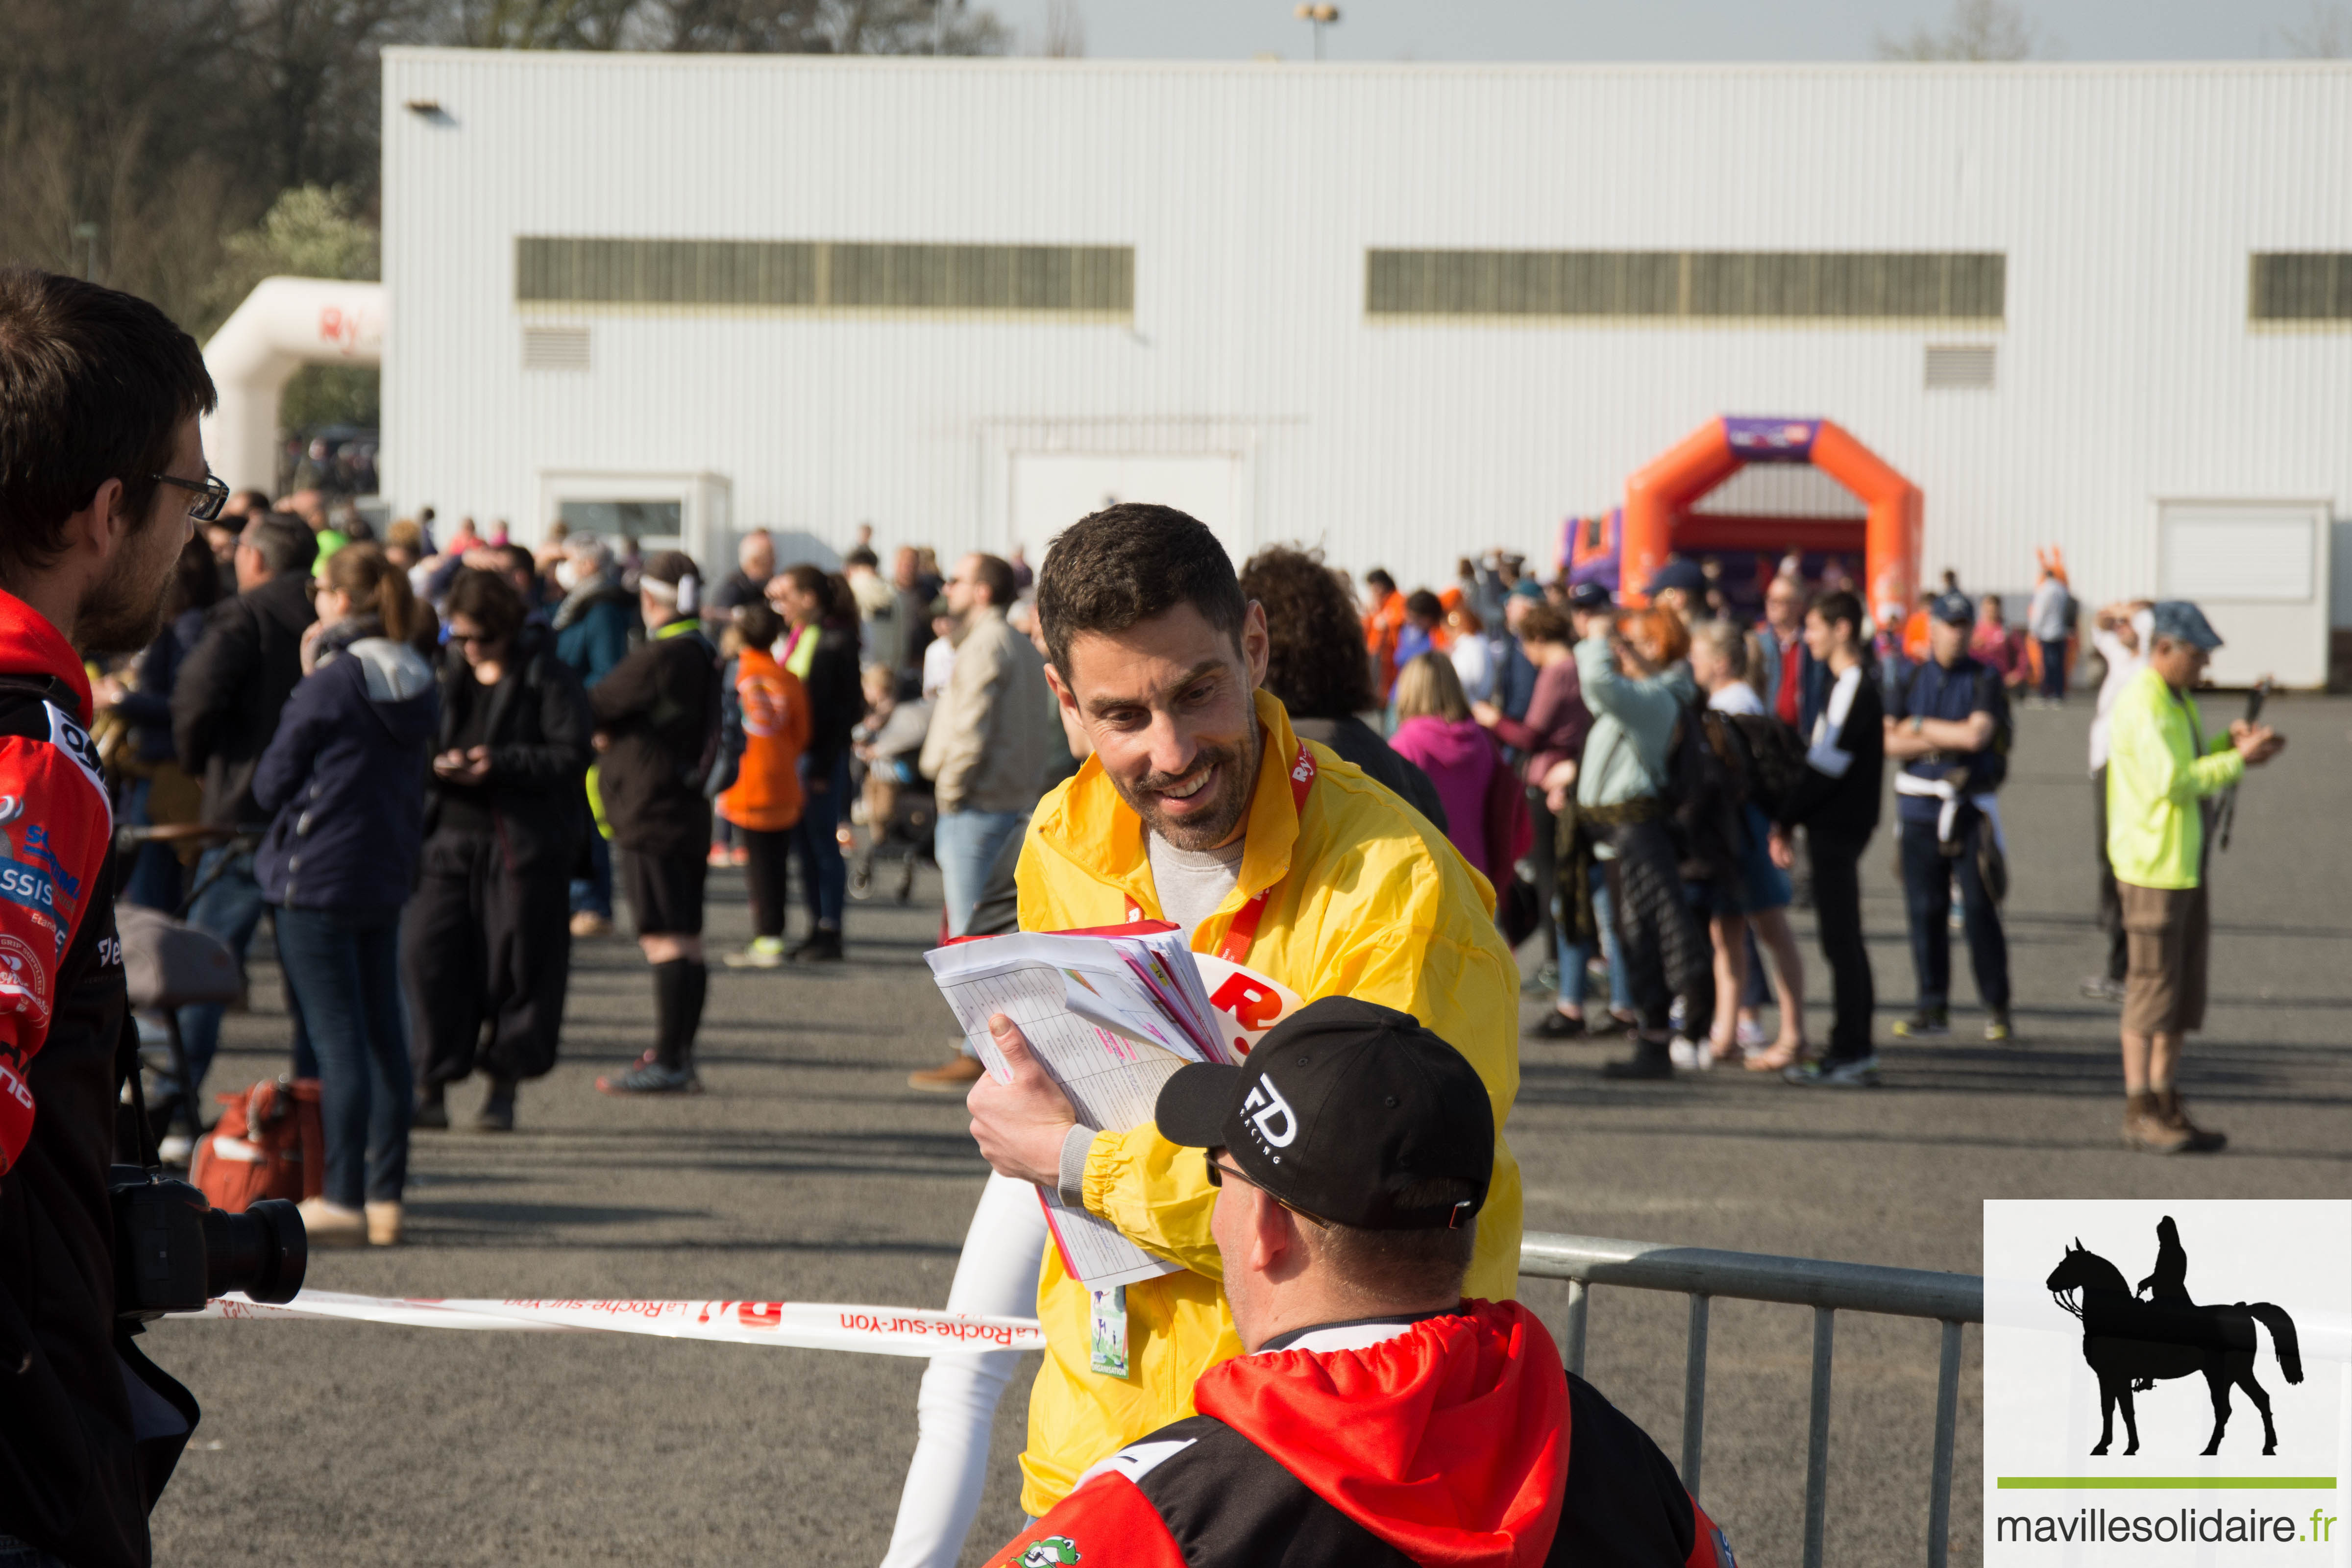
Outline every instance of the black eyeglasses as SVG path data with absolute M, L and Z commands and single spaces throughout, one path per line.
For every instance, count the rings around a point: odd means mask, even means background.
M 218 519 L 232 491 L 220 478 L 208 474 L 202 481 L 191 480 L 160 473 L 148 476 L 151 480 L 196 492 L 199 499 L 191 503 L 187 514 L 197 521 L 208 522 Z
M 1215 1159 L 1216 1149 L 1203 1150 L 1209 1184 L 1213 1188 L 1222 1188 L 1225 1177 L 1229 1176 L 1244 1185 L 1265 1191 L 1238 1171 L 1223 1166 Z M 1330 1222 L 1286 1202 L 1269 1193 L 1268 1196 L 1281 1207 L 1320 1228 L 1330 1228 Z

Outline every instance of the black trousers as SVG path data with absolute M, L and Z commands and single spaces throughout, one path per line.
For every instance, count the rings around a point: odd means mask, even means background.
M 411 1047 L 419 1083 L 429 1088 L 464 1079 L 478 1066 L 492 1077 L 516 1081 L 543 1076 L 555 1061 L 567 991 L 570 951 L 569 867 L 559 860 L 518 872 L 508 870 L 496 838 L 485 833 L 436 833 L 424 846 L 419 884 L 404 918 L 401 960 L 411 1015 Z
M 1851 1061 L 1871 1054 L 1874 984 L 1863 932 L 1858 867 L 1868 839 L 1831 836 L 1813 826 L 1806 833 L 1820 948 L 1832 973 L 1833 1018 L 1825 1056 L 1832 1061 Z
M 1677 994 L 1685 999 L 1685 1032 L 1693 1039 L 1704 1039 L 1712 1023 L 1714 1005 L 1712 952 L 1709 934 L 1687 900 L 1671 836 L 1663 823 L 1644 822 L 1617 827 L 1610 839 L 1616 857 L 1606 863 L 1612 901 L 1629 985 L 1643 1029 L 1654 1033 L 1669 1027 L 1672 1002 Z
M 1979 875 L 1977 854 L 1980 836 L 1990 829 L 1982 816 L 1971 811 L 1959 832 L 1959 854 L 1948 857 L 1942 852 L 1935 822 L 1902 822 L 1898 838 L 1912 952 L 1921 1009 L 1947 1007 L 1950 986 L 1948 912 L 1957 879 L 1972 970 L 1980 1001 L 1990 1009 L 2006 1010 L 2011 1000 L 2006 940 L 1999 911 Z
M 1536 888 L 1541 890 L 1539 921 L 1536 934 L 1538 953 L 1547 961 L 1556 960 L 1554 890 L 1557 887 L 1557 845 L 1558 821 L 1542 790 L 1530 788 L 1525 792 L 1533 834 L 1528 855 Z M 1571 986 L 1563 986 L 1570 995 L 1577 994 Z
M 2097 919 L 2107 943 L 2105 977 L 2119 985 L 2124 983 L 2128 970 L 2127 944 L 2118 889 L 2107 849 L 2107 772 L 2105 763 L 2093 772 L 2095 804 L 2095 836 L 2099 869 Z
M 732 830 L 748 853 L 746 869 L 754 937 L 782 938 L 786 925 L 788 872 L 795 836 L 791 828 L 765 831 L 735 826 Z

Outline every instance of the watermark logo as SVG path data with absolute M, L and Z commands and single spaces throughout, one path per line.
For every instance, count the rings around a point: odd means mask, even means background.
M 2352 1563 L 2352 1201 L 1988 1201 L 1984 1206 L 1985 1563 Z

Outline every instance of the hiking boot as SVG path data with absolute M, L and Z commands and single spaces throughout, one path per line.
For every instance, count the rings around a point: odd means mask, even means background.
M 368 1202 L 364 1206 L 364 1215 L 367 1243 L 372 1246 L 385 1247 L 400 1245 L 404 1233 L 404 1208 L 399 1201 Z
M 756 937 L 742 952 L 725 954 L 723 962 L 730 968 L 772 968 L 780 966 L 785 960 L 785 946 L 781 937 Z
M 1990 1009 L 1983 1028 L 1984 1037 L 1989 1043 L 2004 1044 L 2012 1040 L 2013 1030 L 2007 1009 Z
M 321 1195 L 302 1199 L 298 1205 L 309 1246 L 315 1247 L 357 1247 L 366 1245 L 368 1238 L 368 1221 L 362 1210 L 333 1204 Z
M 2126 1096 L 2126 1109 L 2122 1126 L 2122 1138 L 2126 1147 L 2163 1155 L 2189 1152 L 2190 1141 L 2188 1131 L 2166 1125 L 2156 1095 L 2145 1092 Z
M 2186 1135 L 2189 1141 L 2181 1152 L 2217 1152 L 2227 1144 L 2226 1135 L 2217 1131 L 2200 1129 L 2187 1117 L 2184 1104 L 2176 1089 L 2156 1092 L 2157 1113 L 2168 1130 Z
M 614 929 L 611 917 L 591 910 L 582 910 L 572 915 L 570 924 L 571 934 L 575 938 L 592 938 L 609 934 Z
M 700 1093 L 703 1089 L 692 1067 L 670 1068 L 658 1063 L 642 1061 L 627 1071 L 609 1077 L 599 1077 L 595 1085 L 600 1092 L 618 1096 Z
M 1558 1040 L 1580 1038 L 1587 1032 L 1584 1018 L 1561 1012 L 1556 1006 L 1546 1011 L 1543 1017 L 1530 1032 L 1539 1038 Z
M 836 929 L 819 927 L 813 931 L 807 938 L 791 949 L 788 957 L 794 963 L 824 962 L 839 962 L 845 959 L 842 933 Z
M 513 1131 L 516 1087 L 512 1081 L 492 1079 L 486 1097 L 473 1123 L 473 1131 L 492 1134 Z
M 1640 1037 L 1636 1042 L 1634 1054 L 1632 1058 L 1607 1061 L 1602 1068 L 1604 1077 L 1619 1079 L 1647 1080 L 1672 1079 L 1676 1074 L 1668 1042 Z
M 983 1076 L 986 1069 L 976 1057 L 960 1055 L 949 1062 L 934 1068 L 919 1070 L 908 1075 L 908 1087 L 920 1090 L 943 1093 L 961 1093 Z
M 2125 998 L 2125 984 L 2121 982 L 2099 975 L 2085 978 L 2080 984 L 2080 993 L 2084 998 L 2119 1005 Z
M 1802 1062 L 1787 1067 L 1782 1072 L 1783 1081 L 1801 1087 L 1845 1088 L 1874 1087 L 1879 1084 L 1880 1058 L 1874 1052 L 1860 1058 Z
M 1948 1037 L 1950 1031 L 1948 1008 L 1921 1008 L 1909 1018 L 1897 1021 L 1893 1026 L 1892 1033 L 1899 1039 L 1916 1039 Z
M 442 1087 L 435 1084 L 421 1091 L 412 1115 L 412 1130 L 446 1130 L 449 1125 Z

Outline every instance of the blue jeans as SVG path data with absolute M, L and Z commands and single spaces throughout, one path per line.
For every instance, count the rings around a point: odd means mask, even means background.
M 589 829 L 589 853 L 592 873 L 588 878 L 572 879 L 571 883 L 571 909 L 574 913 L 591 912 L 608 920 L 612 919 L 614 892 L 612 855 L 610 842 L 592 825 Z
M 122 901 L 174 914 L 182 895 L 182 867 L 174 851 L 167 845 L 152 842 L 140 845 L 132 858 L 121 897 Z M 153 826 L 148 810 L 152 781 L 144 778 L 131 780 L 122 800 L 121 819 L 126 826 Z
M 231 845 L 206 849 L 196 868 L 195 883 L 202 886 L 217 868 L 221 874 L 205 886 L 187 912 L 188 924 L 218 937 L 233 952 L 243 975 L 250 942 L 266 907 L 255 876 L 253 853 Z M 194 1004 L 179 1009 L 178 1019 L 191 1079 L 190 1095 L 199 1092 L 217 1049 L 225 1007 L 218 1004 Z M 297 1077 L 317 1076 L 301 1010 L 289 984 L 289 1007 L 293 1025 L 292 1049 Z
M 1613 910 L 1603 876 L 1599 875 L 1597 862 L 1591 894 L 1599 946 L 1609 971 L 1611 985 L 1610 1005 L 1614 1012 L 1630 1013 L 1632 1009 L 1630 989 L 1613 921 Z M 1582 1009 L 1588 988 L 1588 967 L 1595 944 L 1570 940 L 1564 927 L 1555 925 L 1557 966 L 1559 970 L 1558 1004 L 1560 1007 Z
M 794 851 L 801 863 L 807 906 L 815 925 L 838 932 L 841 929 L 846 892 L 847 871 L 836 837 L 836 828 L 848 794 L 848 757 L 845 750 L 835 761 L 829 779 L 819 781 L 811 776 L 804 756 L 800 766 L 804 802 L 801 819 L 793 829 Z
M 965 935 L 989 873 L 1009 836 L 1020 827 L 1024 817 L 1017 812 L 941 811 L 935 827 L 936 857 L 941 871 L 950 935 Z
M 1936 822 L 1901 821 L 1898 841 L 1919 1006 L 1925 1011 L 1947 1007 L 1950 985 L 1950 946 L 1948 914 L 1956 885 L 1963 910 L 1965 933 L 1979 995 L 1986 1008 L 2005 1011 L 2011 1004 L 2011 992 L 2005 936 L 1998 909 L 1982 882 L 1977 861 L 1979 836 L 1987 827 L 1983 817 L 1972 812 L 1961 831 L 1960 854 L 1948 858 L 1940 851 Z
M 398 975 L 399 908 L 348 912 L 280 906 L 274 910 L 281 963 L 311 1026 L 321 1081 L 321 1110 L 326 1145 L 325 1198 L 346 1207 L 400 1199 L 404 1184 L 413 1096 L 412 1068 L 404 1033 Z

